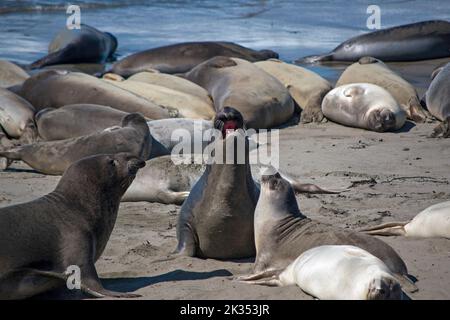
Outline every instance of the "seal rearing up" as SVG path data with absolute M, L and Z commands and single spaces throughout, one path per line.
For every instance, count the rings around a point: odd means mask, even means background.
M 47 195 L 29 202 L 0 209 L 0 299 L 23 299 L 62 286 L 69 279 L 68 267 L 77 266 L 80 270 L 81 292 L 96 297 L 135 297 L 137 295 L 112 291 L 104 289 L 100 281 L 94 264 L 101 255 L 108 241 L 115 224 L 121 197 L 133 180 L 138 170 L 145 165 L 144 161 L 127 152 L 115 155 L 99 155 L 85 158 L 74 163 L 67 169 L 54 191 Z

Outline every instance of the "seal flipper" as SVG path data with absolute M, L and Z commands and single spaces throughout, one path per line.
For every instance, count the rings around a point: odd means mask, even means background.
M 407 104 L 406 109 L 407 117 L 417 123 L 422 123 L 426 121 L 427 119 L 431 119 L 432 117 L 422 106 L 418 98 L 417 97 L 413 97 L 408 101 L 408 106 Z
M 366 228 L 359 231 L 361 232 L 372 235 L 387 236 L 405 236 L 406 234 L 404 227 L 408 222 L 389 222 L 391 223 L 387 223 L 372 227 Z
M 433 129 L 433 133 L 429 136 L 433 138 L 434 138 L 442 136 L 444 138 L 449 138 L 450 136 L 450 116 L 443 121 L 443 122 L 438 125 Z
M 289 182 L 293 188 L 296 194 L 302 193 L 317 194 L 338 194 L 344 191 L 348 190 L 348 189 L 337 191 L 325 190 L 314 184 L 305 184 L 301 183 L 295 179 L 285 174 L 280 173 L 281 177 Z
M 301 112 L 300 122 L 303 123 L 317 122 L 319 123 L 323 121 L 324 117 L 321 107 L 321 104 L 323 99 L 323 95 L 318 95 L 310 98 Z M 288 89 L 289 91 L 289 87 L 288 85 Z
M 327 53 L 329 54 L 317 55 L 312 55 L 301 58 L 298 59 L 293 62 L 295 63 L 302 63 L 311 64 L 320 62 L 325 61 L 332 61 L 333 59 L 333 53 Z

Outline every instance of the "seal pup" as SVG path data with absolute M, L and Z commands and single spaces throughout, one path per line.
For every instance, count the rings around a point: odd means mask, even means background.
M 18 139 L 21 138 L 21 141 L 27 143 L 32 141 L 36 138 L 36 133 L 34 121 L 34 115 L 35 111 L 33 106 L 28 101 L 6 89 L 0 88 L 0 128 L 2 128 L 10 138 Z
M 103 79 L 105 81 L 144 98 L 149 101 L 157 105 L 162 106 L 168 109 L 173 109 L 178 110 L 179 117 L 210 120 L 214 117 L 215 113 L 212 101 L 208 103 L 201 99 L 198 99 L 196 96 L 159 85 L 130 80 L 118 81 Z
M 325 61 L 356 61 L 362 57 L 367 56 L 372 56 L 385 61 L 412 61 L 442 58 L 450 56 L 450 22 L 442 20 L 430 20 L 388 28 L 368 33 L 354 37 L 342 43 L 329 53 L 322 55 L 318 55 L 308 56 L 297 60 L 296 63 L 315 63 Z
M 385 64 L 383 62 L 372 57 L 363 57 L 357 62 L 347 67 L 338 80 L 335 87 L 338 87 L 346 84 L 357 83 L 369 83 L 377 85 L 388 91 L 396 100 L 400 106 L 406 113 L 408 118 L 417 122 L 423 122 L 430 115 L 422 108 L 416 89 L 409 83 L 393 71 Z
M 15 64 L 5 60 L 0 60 L 0 88 L 6 88 L 20 85 L 30 76 L 23 69 Z
M 278 58 L 278 54 L 270 50 L 263 50 L 257 51 L 229 42 L 185 42 L 151 49 L 132 54 L 114 64 L 109 72 L 115 73 L 124 77 L 128 77 L 139 72 L 151 70 L 157 70 L 163 73 L 175 74 L 187 72 L 197 65 L 207 60 L 216 56 L 224 56 L 245 59 L 252 62 L 272 58 Z
M 280 61 L 276 59 L 270 59 L 265 61 L 255 62 L 255 65 L 279 80 L 288 90 L 291 96 L 297 104 L 302 109 L 300 122 L 304 123 L 317 122 L 321 122 L 324 117 L 321 108 L 321 104 L 324 96 L 332 89 L 332 85 L 326 80 L 314 72 L 302 67 Z
M 42 173 L 52 175 L 60 175 L 74 162 L 85 157 L 98 154 L 127 152 L 144 160 L 148 160 L 152 147 L 152 138 L 145 120 L 140 114 L 127 114 L 123 119 L 120 127 L 105 130 L 101 132 L 76 138 L 56 141 L 44 142 L 37 142 L 30 144 L 12 148 L 8 150 L 0 151 L 0 158 L 4 157 L 10 160 L 21 160 L 34 169 Z
M 443 202 L 433 205 L 425 209 L 418 214 L 409 222 L 393 222 L 387 223 L 377 226 L 366 228 L 361 231 L 371 235 L 390 236 L 395 236 L 418 237 L 424 238 L 433 237 L 441 237 L 450 239 L 450 201 Z
M 293 188 L 279 173 L 274 174 L 270 173 L 261 176 L 261 191 L 256 208 L 254 218 L 254 229 L 256 249 L 256 258 L 254 266 L 254 274 L 250 276 L 242 276 L 237 279 L 247 281 L 257 280 L 269 276 L 273 276 L 277 270 L 283 270 L 301 254 L 312 248 L 324 245 L 353 245 L 365 250 L 383 261 L 404 287 L 412 291 L 418 290 L 406 277 L 407 273 L 407 268 L 403 260 L 389 245 L 378 239 L 369 235 L 335 227 L 330 225 L 311 220 L 301 213 L 298 207 Z
M 367 83 L 352 83 L 354 84 L 343 85 L 335 88 L 328 93 L 323 100 L 322 105 L 322 113 L 331 121 L 348 126 L 361 128 L 378 132 L 393 131 L 400 129 L 405 124 L 406 118 L 406 113 L 401 109 L 396 101 L 389 92 L 379 86 Z
M 442 122 L 434 130 L 432 137 L 442 136 L 446 138 L 450 137 L 450 92 L 449 88 L 450 82 L 450 62 L 444 66 L 438 69 L 433 74 L 433 79 L 426 93 L 425 99 L 427 107 L 431 114 Z
M 121 197 L 133 180 L 137 171 L 145 165 L 144 161 L 130 154 L 121 153 L 114 155 L 98 155 L 82 159 L 72 164 L 66 171 L 53 192 L 40 198 L 26 203 L 0 208 L 0 299 L 24 299 L 65 285 L 70 274 L 66 273 L 69 267 L 78 266 L 81 272 L 81 292 L 93 297 L 123 297 L 132 298 L 140 295 L 111 291 L 103 288 L 94 264 L 104 251 L 116 221 Z
M 66 105 L 77 104 L 95 104 L 109 106 L 115 109 L 127 112 L 138 112 L 150 119 L 159 119 L 172 117 L 176 117 L 178 112 L 175 110 L 168 110 L 132 93 L 92 76 L 86 74 L 75 72 L 70 72 L 59 70 L 46 70 L 32 76 L 24 82 L 18 94 L 30 102 L 39 111 L 46 108 L 58 108 Z
M 261 129 L 266 128 L 271 128 L 285 123 L 292 118 L 294 111 L 294 103 L 287 90 L 277 79 L 248 61 L 236 58 L 232 58 L 217 56 L 198 65 L 189 72 L 184 75 L 185 78 L 205 88 L 210 94 L 214 102 L 215 110 L 219 111 L 228 106 L 232 106 L 242 114 L 247 128 Z
M 324 245 L 307 250 L 297 258 L 284 270 L 268 279 L 259 280 L 247 283 L 274 286 L 282 286 L 297 285 L 306 293 L 316 298 L 323 300 L 402 300 L 402 288 L 396 278 L 382 261 L 368 252 L 358 247 L 347 245 Z
M 107 32 L 102 32 L 95 28 L 85 24 L 81 24 L 79 29 L 69 29 L 65 27 L 58 33 L 49 45 L 48 51 L 48 55 L 30 64 L 31 69 L 41 68 L 46 66 L 60 64 L 87 63 L 103 63 L 112 58 L 118 44 L 116 37 Z

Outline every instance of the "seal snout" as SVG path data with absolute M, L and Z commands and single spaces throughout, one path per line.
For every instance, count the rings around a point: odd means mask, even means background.
M 136 174 L 138 170 L 142 168 L 146 165 L 145 161 L 142 160 L 138 158 L 132 158 L 128 160 L 128 170 L 129 174 L 134 175 Z

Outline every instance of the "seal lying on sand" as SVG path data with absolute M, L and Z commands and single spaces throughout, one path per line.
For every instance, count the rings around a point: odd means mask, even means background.
M 252 62 L 274 58 L 278 58 L 278 54 L 270 50 L 265 50 L 257 51 L 229 42 L 185 42 L 151 49 L 135 53 L 115 63 L 109 72 L 115 73 L 125 77 L 130 76 L 139 72 L 146 71 L 154 69 L 164 73 L 174 74 L 177 73 L 184 73 L 190 70 L 197 65 L 207 60 L 216 56 L 223 56 L 241 58 Z
M 386 61 L 413 61 L 442 58 L 450 56 L 450 22 L 439 20 L 431 20 L 388 28 L 357 36 L 345 41 L 328 54 L 304 57 L 296 61 L 298 63 L 312 63 L 324 61 L 356 61 L 362 57 L 367 56 L 371 56 Z
M 288 90 L 291 96 L 302 110 L 300 122 L 304 123 L 315 122 L 320 122 L 323 120 L 323 116 L 321 108 L 321 104 L 324 96 L 332 89 L 332 85 L 326 80 L 308 69 L 274 59 L 270 59 L 265 61 L 255 62 L 254 64 L 279 80 Z
M 398 104 L 388 91 L 376 85 L 365 83 L 355 83 L 337 87 L 329 92 L 322 101 L 322 113 L 331 121 L 348 126 L 361 128 L 378 132 L 393 131 L 400 129 L 404 125 L 406 118 L 406 114 L 398 105 Z
M 82 159 L 71 165 L 64 174 L 53 192 L 31 202 L 0 208 L 0 299 L 21 299 L 30 297 L 65 285 L 70 275 L 69 268 L 74 267 L 80 268 L 81 292 L 93 297 L 137 297 L 138 295 L 107 290 L 102 286 L 94 264 L 101 255 L 106 246 L 116 221 L 121 197 L 134 178 L 137 171 L 145 165 L 143 161 L 132 155 L 123 153 L 115 155 L 98 155 Z
M 5 60 L 0 60 L 0 88 L 6 88 L 21 85 L 29 76 L 24 70 L 15 64 Z
M 312 248 L 324 245 L 353 245 L 365 250 L 382 260 L 403 286 L 415 287 L 406 279 L 407 271 L 406 265 L 397 253 L 389 245 L 374 237 L 361 233 L 339 228 L 326 224 L 314 221 L 306 217 L 299 211 L 294 192 L 290 184 L 277 173 L 270 175 L 263 175 L 261 179 L 261 194 L 258 201 L 255 212 L 254 230 L 257 256 L 254 267 L 255 275 L 240 277 L 239 280 L 256 280 L 272 275 L 285 268 L 296 259 L 299 255 Z
M 275 78 L 250 62 L 241 59 L 219 56 L 206 61 L 198 65 L 189 72 L 184 75 L 185 78 L 205 88 L 210 94 L 213 99 L 216 111 L 220 111 L 227 106 L 232 106 L 241 112 L 247 128 L 261 129 L 274 127 L 283 124 L 293 117 L 294 109 L 294 104 L 286 88 Z
M 62 174 L 72 163 L 82 158 L 97 154 L 126 152 L 131 154 L 144 160 L 148 160 L 152 147 L 152 138 L 145 120 L 140 114 L 129 114 L 124 117 L 122 121 L 121 127 L 81 137 L 64 140 L 45 142 L 38 142 L 13 148 L 8 150 L 0 151 L 0 158 L 4 157 L 10 160 L 22 160 L 37 171 L 47 174 L 54 175 Z
M 116 37 L 107 32 L 102 32 L 88 25 L 82 24 L 80 29 L 69 29 L 65 27 L 59 32 L 49 45 L 48 51 L 48 55 L 34 62 L 30 66 L 31 69 L 41 68 L 46 66 L 60 64 L 87 63 L 102 63 L 112 58 L 118 44 Z
M 420 237 L 424 238 L 429 237 L 441 237 L 450 239 L 450 200 L 442 203 L 436 204 L 429 207 L 422 211 L 409 222 L 392 222 L 360 230 L 370 235 L 390 236 L 392 235 L 412 237 Z
M 369 83 L 377 85 L 388 91 L 396 100 L 400 106 L 406 113 L 408 118 L 417 122 L 423 122 L 430 115 L 422 107 L 415 88 L 409 83 L 394 72 L 387 66 L 383 62 L 371 57 L 363 57 L 357 62 L 348 67 L 341 75 L 336 84 L 337 87 L 347 84 L 356 83 Z
M 277 286 L 297 285 L 305 292 L 321 300 L 390 300 L 402 298 L 401 286 L 388 268 L 382 261 L 363 249 L 354 246 L 342 245 L 326 245 L 310 249 L 302 254 L 284 270 L 279 274 L 268 279 L 249 281 L 249 283 L 262 285 Z
M 173 110 L 168 110 L 132 93 L 89 75 L 81 73 L 56 70 L 47 70 L 34 75 L 25 81 L 18 93 L 21 96 L 30 102 L 39 111 L 45 108 L 58 108 L 66 105 L 75 104 L 96 104 L 108 106 L 126 112 L 138 112 L 150 119 L 159 119 L 172 117 L 177 115 L 177 111 Z
M 447 138 L 450 137 L 450 88 L 449 90 L 450 82 L 450 62 L 443 67 L 434 72 L 434 77 L 426 93 L 426 104 L 428 109 L 433 116 L 442 121 L 442 123 L 435 128 L 432 136 L 436 137 L 440 135 Z

